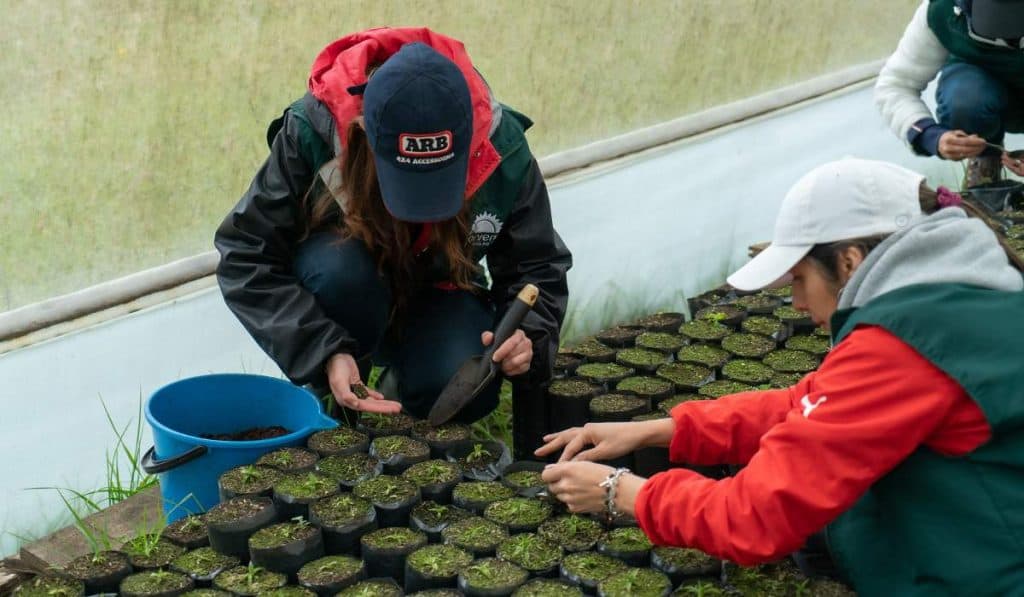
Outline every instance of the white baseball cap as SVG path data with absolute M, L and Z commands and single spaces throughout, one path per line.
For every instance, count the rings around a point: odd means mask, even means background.
M 891 163 L 853 158 L 845 158 L 818 167 L 802 177 L 784 197 L 777 217 L 772 243 L 751 261 L 727 278 L 729 285 L 741 290 L 755 290 L 778 283 L 817 244 L 892 233 L 904 228 L 921 215 L 918 189 L 925 176 Z

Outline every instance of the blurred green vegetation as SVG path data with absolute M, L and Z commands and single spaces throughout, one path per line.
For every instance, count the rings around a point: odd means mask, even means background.
M 400 2 L 396 0 L 352 0 L 335 4 L 292 1 L 115 0 L 4 0 L 0 48 L 0 104 L 6 109 L 0 127 L 0 312 L 212 248 L 213 229 L 238 198 L 266 155 L 264 133 L 267 123 L 304 92 L 308 68 L 317 52 L 336 37 L 370 26 L 424 25 L 462 40 L 499 97 L 537 121 L 529 137 L 538 156 L 689 113 L 889 54 L 918 1 L 914 0 L 715 0 L 561 0 Z

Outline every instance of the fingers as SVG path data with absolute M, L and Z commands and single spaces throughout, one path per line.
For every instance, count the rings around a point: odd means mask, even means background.
M 957 130 L 944 134 L 940 139 L 940 154 L 948 159 L 955 160 L 959 160 L 970 157 L 974 157 L 982 153 L 986 146 L 986 141 L 982 138 L 976 135 L 969 135 L 962 130 Z
M 600 444 L 590 449 L 580 452 L 573 457 L 571 461 L 597 461 L 605 459 L 604 451 Z
M 526 338 L 524 332 L 521 330 L 516 330 L 503 344 L 496 349 L 492 357 L 494 362 L 503 362 L 509 355 L 514 353 L 521 342 Z
M 542 439 L 547 443 L 535 450 L 535 455 L 542 456 L 548 455 L 563 447 L 581 428 L 572 428 L 564 431 L 546 435 Z
M 489 331 L 482 332 L 481 339 L 483 346 L 489 346 L 493 340 L 493 333 Z
M 563 451 L 561 456 L 558 461 L 560 463 L 571 461 L 576 454 L 580 452 L 587 443 L 585 435 L 581 433 L 577 435 L 568 443 Z
M 401 403 L 387 400 L 360 400 L 354 409 L 366 412 L 389 414 L 397 414 L 401 411 L 402 407 Z

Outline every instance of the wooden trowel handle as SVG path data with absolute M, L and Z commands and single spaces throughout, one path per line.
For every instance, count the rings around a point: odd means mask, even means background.
M 539 290 L 534 284 L 527 284 L 519 293 L 500 321 L 494 333 L 493 341 L 484 354 L 486 363 L 490 363 L 495 350 L 511 337 L 522 321 L 527 313 L 531 310 L 539 295 Z

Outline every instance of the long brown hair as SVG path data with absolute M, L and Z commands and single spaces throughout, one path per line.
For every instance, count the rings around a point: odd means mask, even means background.
M 357 239 L 362 241 L 376 260 L 379 273 L 387 279 L 391 287 L 395 310 L 401 313 L 422 279 L 426 264 L 416 267 L 418 261 L 440 254 L 448 266 L 449 281 L 460 289 L 473 290 L 472 280 L 480 267 L 471 258 L 468 220 L 469 202 L 464 203 L 462 210 L 452 219 L 432 224 L 426 256 L 414 254 L 413 247 L 421 225 L 399 221 L 386 210 L 379 187 L 373 155 L 363 125 L 361 116 L 348 123 L 345 149 L 339 161 L 340 185 L 340 200 L 344 202 L 343 209 L 339 209 L 334 196 L 327 190 L 312 198 L 306 197 L 306 212 L 309 217 L 307 230 L 332 229 L 339 231 L 341 239 Z

